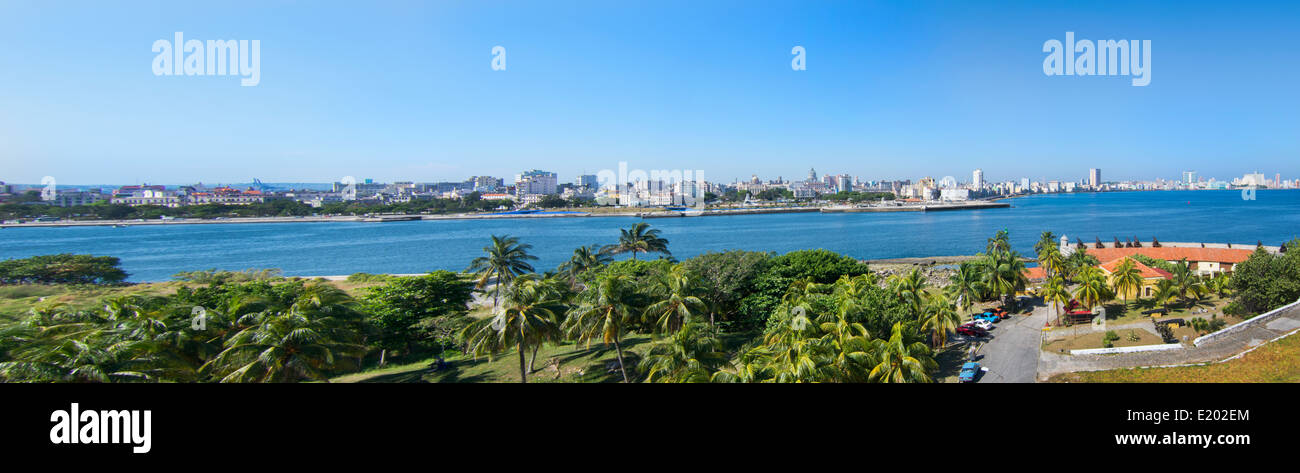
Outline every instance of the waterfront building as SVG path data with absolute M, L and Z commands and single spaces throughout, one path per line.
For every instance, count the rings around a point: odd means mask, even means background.
M 92 191 L 58 191 L 53 200 L 48 202 L 49 204 L 61 207 L 70 207 L 84 205 L 91 205 L 108 199 L 97 189 Z
M 1100 261 L 1112 261 L 1136 255 L 1142 255 L 1150 258 L 1174 262 L 1187 261 L 1191 269 L 1199 275 L 1210 275 L 1221 272 L 1231 273 L 1236 264 L 1246 261 L 1254 251 L 1254 247 L 1227 248 L 1216 244 L 1209 244 L 1210 247 L 1188 246 L 1181 244 L 1164 244 L 1160 247 L 1145 246 L 1140 248 L 1092 248 L 1090 244 L 1085 251 Z
M 585 175 L 579 175 L 575 183 L 578 188 L 593 191 L 599 186 L 598 178 L 597 175 Z
M 1088 186 L 1092 189 L 1099 189 L 1101 185 L 1101 170 L 1098 168 L 1090 168 L 1088 174 Z
M 1172 279 L 1172 273 L 1156 268 L 1152 268 L 1135 259 L 1125 256 L 1102 264 L 1097 266 L 1105 276 L 1108 287 L 1114 287 L 1115 279 L 1114 272 L 1125 260 L 1132 260 L 1142 280 L 1137 287 L 1127 289 L 1122 293 L 1117 293 L 1116 297 L 1131 300 L 1141 297 L 1152 297 L 1160 280 Z
M 213 204 L 236 205 L 245 205 L 264 202 L 266 197 L 261 191 L 252 189 L 244 190 L 243 191 L 228 187 L 218 187 L 208 191 L 199 191 L 188 193 L 186 203 L 192 205 Z
M 984 187 L 984 174 L 982 169 L 974 169 L 972 176 L 972 189 L 977 190 L 982 190 Z
M 124 186 L 114 191 L 110 203 L 134 206 L 152 205 L 166 207 L 179 207 L 186 204 L 185 197 L 175 192 L 165 190 L 164 186 Z
M 969 200 L 971 191 L 970 189 L 950 188 L 945 188 L 940 190 L 940 200 L 947 201 L 965 201 Z
M 558 182 L 556 173 L 538 170 L 534 169 L 517 175 L 515 179 L 515 195 L 521 197 L 531 195 L 541 195 L 556 194 Z

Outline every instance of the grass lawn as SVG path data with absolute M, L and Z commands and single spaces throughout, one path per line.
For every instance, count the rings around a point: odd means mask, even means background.
M 194 287 L 203 285 L 178 281 L 145 283 L 122 286 L 56 285 L 10 285 L 0 286 L 0 322 L 13 321 L 26 316 L 30 309 L 47 307 L 57 304 L 63 304 L 72 310 L 87 310 L 100 307 L 102 301 L 107 298 L 136 295 L 141 296 L 164 296 L 174 294 L 178 288 L 187 285 Z M 377 285 L 383 282 L 361 283 L 349 283 L 345 281 L 325 281 L 356 297 L 362 296 L 366 288 Z
M 518 359 L 515 351 L 511 350 L 490 358 L 465 356 L 457 353 L 444 359 L 450 366 L 442 370 L 432 369 L 433 358 L 406 364 L 389 366 L 336 377 L 330 382 L 361 383 L 514 383 L 520 382 Z M 614 347 L 595 343 L 590 345 L 568 343 L 557 346 L 547 344 L 539 350 L 534 369 L 528 376 L 529 383 L 583 383 L 622 382 L 622 376 L 617 370 L 617 353 Z M 643 378 L 643 372 L 635 368 L 644 357 L 652 345 L 654 339 L 648 335 L 631 335 L 622 342 L 625 361 L 634 375 L 630 376 L 631 382 L 640 382 Z M 738 349 L 758 334 L 727 333 L 720 336 L 727 350 Z M 526 360 L 532 354 L 526 353 Z
M 485 382 L 514 383 L 520 382 L 518 358 L 514 350 L 491 357 L 474 357 L 457 354 L 444 359 L 451 366 L 442 370 L 435 370 L 430 366 L 436 359 L 428 359 L 413 363 L 392 366 L 338 377 L 331 382 L 428 383 Z M 617 371 L 617 354 L 614 346 L 575 344 L 567 344 L 558 346 L 546 345 L 539 350 L 534 370 L 528 377 L 529 382 L 622 382 L 622 377 Z M 651 336 L 633 335 L 622 342 L 625 362 L 631 367 L 639 362 L 651 345 Z M 639 377 L 633 376 L 632 381 L 639 381 Z M 526 353 L 526 358 L 531 357 L 531 353 Z
M 1069 338 L 1050 341 L 1043 344 L 1043 350 L 1054 352 L 1063 352 L 1068 353 L 1072 350 L 1079 349 L 1090 349 L 1103 348 L 1103 341 L 1106 331 L 1096 331 Z M 1140 329 L 1120 329 L 1114 331 L 1120 338 L 1112 342 L 1114 347 L 1123 347 L 1164 344 L 1161 337 L 1146 330 Z M 1132 335 L 1136 336 L 1138 340 L 1131 340 Z
M 1225 298 L 1221 298 L 1216 295 L 1211 295 L 1199 301 L 1193 301 L 1185 303 L 1177 302 L 1171 303 L 1168 307 L 1170 313 L 1163 318 L 1188 318 L 1202 315 L 1207 316 L 1211 313 L 1222 313 L 1222 309 L 1232 300 Z M 1143 311 L 1159 307 L 1147 301 L 1141 303 L 1136 300 L 1130 300 L 1127 305 L 1121 300 L 1116 300 L 1104 305 L 1108 324 L 1119 324 L 1150 319 L 1151 315 L 1142 315 Z
M 1092 382 L 1097 383 L 1120 382 L 1149 383 L 1196 383 L 1213 382 L 1236 383 L 1242 382 L 1261 383 L 1265 382 L 1288 383 L 1300 382 L 1300 335 L 1293 335 L 1255 350 L 1236 360 L 1204 366 L 1161 368 L 1127 369 L 1063 374 L 1052 377 L 1050 382 Z
M 57 304 L 64 304 L 74 310 L 85 310 L 97 307 L 104 298 L 133 295 L 150 296 L 160 296 L 173 294 L 182 283 L 176 282 L 166 282 L 114 287 L 60 285 L 20 285 L 0 286 L 0 322 L 16 320 L 25 316 L 31 308 L 47 307 Z

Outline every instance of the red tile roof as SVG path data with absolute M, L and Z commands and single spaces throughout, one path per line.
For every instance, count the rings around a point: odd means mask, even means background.
M 1139 254 L 1152 258 L 1170 261 L 1179 261 L 1183 259 L 1193 262 L 1214 262 L 1235 264 L 1247 260 L 1254 250 L 1253 248 L 1247 249 L 1167 247 L 1154 248 L 1150 247 L 1140 248 L 1086 248 L 1087 254 L 1094 256 L 1100 261 L 1112 261 Z
M 1149 267 L 1134 259 L 1135 267 L 1139 272 L 1142 278 L 1147 279 L 1156 279 L 1154 278 L 1168 279 L 1172 279 L 1172 274 L 1163 270 Z M 1128 259 L 1128 257 L 1121 257 L 1098 266 L 1108 274 L 1113 274 L 1122 261 Z
M 1024 272 L 1027 279 L 1032 280 L 1046 280 L 1046 271 L 1043 267 L 1039 266 L 1037 267 L 1026 268 Z

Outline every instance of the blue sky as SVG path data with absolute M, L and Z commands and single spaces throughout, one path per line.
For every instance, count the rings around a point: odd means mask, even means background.
M 555 171 L 563 182 L 626 162 L 635 169 L 702 169 L 708 179 L 803 177 L 811 165 L 822 173 L 846 173 L 873 180 L 952 175 L 963 181 L 979 166 L 989 179 L 1082 179 L 1089 167 L 1101 167 L 1105 179 L 1177 178 L 1185 168 L 1223 179 L 1254 171 L 1300 178 L 1300 60 L 1294 33 L 1300 14 L 1297 2 L 873 2 L 529 2 L 3 2 L 0 14 L 0 181 L 34 183 L 51 174 L 62 184 L 233 182 L 327 182 L 348 175 L 379 180 L 453 181 L 480 174 L 507 177 L 531 167 Z M 155 77 L 152 44 L 181 30 L 188 39 L 260 39 L 261 84 L 243 88 L 236 77 Z M 1151 84 L 1134 88 L 1127 77 L 1048 77 L 1042 71 L 1044 41 L 1063 38 L 1069 30 L 1079 39 L 1152 40 Z M 807 71 L 792 71 L 790 49 L 799 44 L 807 49 Z M 506 47 L 507 71 L 491 70 L 492 47 Z

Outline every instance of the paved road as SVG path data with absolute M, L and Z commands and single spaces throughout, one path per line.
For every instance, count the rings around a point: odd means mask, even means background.
M 1032 315 L 1016 315 L 1011 318 L 998 322 L 990 333 L 989 339 L 979 347 L 978 352 L 983 357 L 977 360 L 989 371 L 983 373 L 977 382 L 1008 383 L 1034 383 L 1036 378 L 1041 340 L 1041 329 L 1047 320 L 1047 308 L 1043 306 L 1036 306 Z

